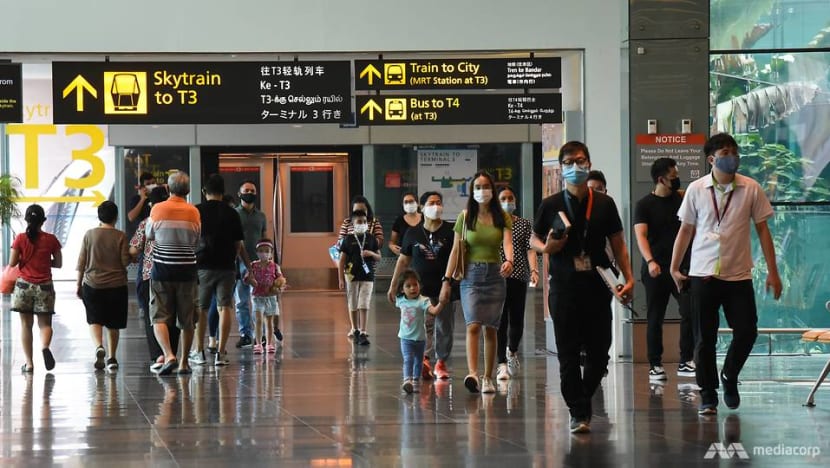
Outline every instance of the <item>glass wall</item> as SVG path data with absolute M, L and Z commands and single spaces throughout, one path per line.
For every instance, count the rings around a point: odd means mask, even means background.
M 711 4 L 710 111 L 711 133 L 726 132 L 733 134 L 741 147 L 741 172 L 761 183 L 775 207 L 776 214 L 769 224 L 773 235 L 784 292 L 778 302 L 765 292 L 766 265 L 757 239 L 753 235 L 754 275 L 760 328 L 807 328 L 830 327 L 830 317 L 823 304 L 830 299 L 830 200 L 830 85 L 830 9 L 827 2 L 800 0 L 713 0 Z M 771 335 L 757 339 L 755 352 L 789 353 L 827 351 L 826 346 L 801 344 L 798 335 Z M 724 337 L 722 347 L 727 345 L 730 337 Z

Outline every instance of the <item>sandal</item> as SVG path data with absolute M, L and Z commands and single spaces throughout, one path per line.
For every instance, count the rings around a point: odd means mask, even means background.
M 49 348 L 44 348 L 42 351 L 44 361 L 46 370 L 50 370 L 54 369 L 55 365 L 55 361 L 54 357 Z
M 162 376 L 171 374 L 174 370 L 178 368 L 178 362 L 176 359 L 172 359 L 166 362 L 159 370 L 158 375 Z
M 21 367 L 21 372 L 25 374 L 26 373 L 33 373 L 33 367 L 29 367 L 27 364 L 23 364 L 22 369 Z

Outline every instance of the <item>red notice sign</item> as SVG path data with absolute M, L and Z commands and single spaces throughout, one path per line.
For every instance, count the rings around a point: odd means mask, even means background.
M 655 160 L 665 157 L 674 159 L 677 163 L 679 175 L 683 182 L 687 183 L 702 176 L 705 171 L 705 159 L 702 149 L 708 137 L 704 134 L 637 134 L 635 138 L 635 149 L 632 155 L 635 162 L 635 173 L 637 182 L 652 182 L 650 171 L 651 165 Z

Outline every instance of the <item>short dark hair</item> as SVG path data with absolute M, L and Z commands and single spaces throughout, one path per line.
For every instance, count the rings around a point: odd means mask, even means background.
M 358 195 L 353 198 L 351 202 L 351 206 L 353 207 L 355 203 L 359 203 L 365 205 L 367 209 L 365 215 L 368 219 L 373 219 L 374 215 L 372 207 L 370 203 L 366 197 L 362 195 Z
M 156 186 L 148 195 L 148 202 L 152 205 L 166 201 L 169 197 L 168 190 L 163 186 Z
M 105 200 L 102 204 L 98 206 L 97 212 L 99 221 L 105 224 L 113 224 L 116 220 L 118 216 L 118 208 L 116 204 L 109 200 Z
M 589 181 L 591 180 L 595 180 L 601 182 L 604 187 L 607 187 L 607 182 L 603 172 L 599 170 L 591 170 L 588 175 L 587 179 L 585 179 Z
M 713 155 L 717 151 L 724 148 L 733 148 L 738 149 L 738 145 L 734 138 L 730 134 L 724 133 L 718 133 L 718 134 L 711 136 L 706 142 L 703 147 L 704 155 L 707 156 Z
M 238 191 L 241 191 L 242 186 L 246 184 L 250 184 L 254 185 L 255 188 L 257 188 L 257 184 L 252 180 L 250 179 L 246 179 L 239 184 Z
M 673 158 L 663 157 L 664 158 L 659 158 L 652 163 L 650 170 L 651 177 L 654 183 L 657 183 L 660 177 L 665 177 L 669 172 L 671 168 L 676 167 L 677 163 Z
M 350 218 L 353 219 L 359 217 L 367 217 L 368 219 L 367 213 L 363 210 L 358 209 L 351 212 L 351 214 Z
M 234 196 L 229 194 L 225 194 L 222 198 L 222 202 L 234 207 L 236 206 L 236 200 Z
M 420 198 L 420 205 L 423 207 L 431 196 L 438 196 L 441 201 L 443 202 L 443 197 L 441 193 L 436 191 L 428 191 L 424 193 L 423 193 Z
M 398 284 L 398 288 L 396 294 L 399 295 L 403 294 L 403 287 L 405 282 L 410 279 L 415 279 L 420 286 L 421 282 L 420 275 L 416 271 L 412 269 L 407 269 L 401 273 Z
M 205 193 L 211 195 L 224 195 L 225 191 L 225 186 L 224 179 L 221 175 L 217 174 L 211 174 L 205 182 L 204 187 Z
M 149 172 L 142 172 L 139 177 L 139 181 L 140 185 L 144 185 L 145 182 L 149 180 L 155 180 L 155 175 Z
M 565 156 L 571 155 L 580 152 L 582 152 L 589 161 L 591 160 L 588 148 L 585 144 L 579 141 L 569 141 L 563 145 L 560 149 L 558 159 L 561 164 Z

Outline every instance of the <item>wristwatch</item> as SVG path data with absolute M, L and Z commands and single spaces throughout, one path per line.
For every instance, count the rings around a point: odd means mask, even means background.
M 443 276 L 441 279 L 442 282 L 448 282 L 452 283 L 453 282 L 453 278 L 447 276 Z

